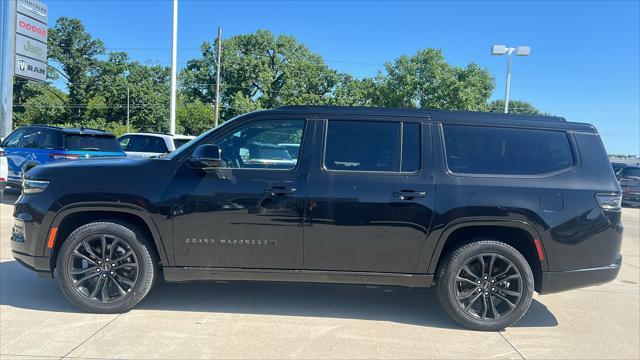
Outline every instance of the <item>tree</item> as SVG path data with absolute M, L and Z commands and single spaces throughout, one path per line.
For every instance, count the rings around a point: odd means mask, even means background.
M 61 76 L 66 80 L 69 92 L 68 97 L 71 105 L 86 104 L 89 98 L 88 89 L 91 85 L 90 78 L 96 68 L 98 62 L 97 55 L 104 54 L 105 50 L 103 42 L 97 39 L 93 39 L 91 35 L 85 31 L 84 27 L 80 20 L 62 17 L 56 21 L 56 25 L 48 31 L 48 59 L 59 63 L 62 69 L 58 69 Z M 72 111 L 72 117 L 78 121 L 82 115 L 82 108 L 78 106 L 77 111 Z
M 333 92 L 333 97 L 331 101 L 331 105 L 348 106 L 371 106 L 378 104 L 374 102 L 377 92 L 377 85 L 374 79 L 369 78 L 361 79 L 357 79 L 347 74 L 339 74 L 339 80 L 336 85 Z
M 22 94 L 19 102 L 14 102 L 14 126 L 17 127 L 36 123 L 43 124 L 60 124 L 65 122 L 68 118 L 67 99 L 66 94 L 51 85 L 32 82 L 27 82 L 22 88 Z
M 292 37 L 283 35 L 277 36 L 267 30 L 260 30 L 253 34 L 239 35 L 223 41 L 221 84 L 221 99 L 222 117 L 226 119 L 250 109 L 271 108 L 286 104 L 325 104 L 331 102 L 333 87 L 339 79 L 336 71 L 329 69 L 321 57 L 311 51 Z M 189 61 L 181 76 L 182 89 L 187 98 L 196 98 L 207 104 L 214 103 L 217 47 L 205 41 L 201 47 L 202 57 Z
M 188 135 L 198 135 L 207 130 L 213 127 L 214 116 L 214 112 L 211 106 L 203 103 L 198 99 L 197 99 L 189 103 L 181 105 L 176 112 L 176 121 L 182 133 Z
M 488 71 L 472 63 L 463 68 L 450 65 L 446 61 L 440 49 L 426 49 L 418 51 L 414 56 L 401 56 L 393 62 L 385 64 L 385 72 L 379 74 L 376 79 L 379 87 L 373 102 L 377 105 L 390 107 L 413 108 L 428 108 L 458 110 L 487 110 L 487 101 L 494 88 L 494 78 Z
M 516 114 L 530 114 L 537 115 L 542 113 L 531 104 L 527 102 L 523 101 L 515 100 L 509 100 L 509 112 Z M 489 105 L 489 111 L 494 112 L 504 112 L 504 100 L 493 100 Z

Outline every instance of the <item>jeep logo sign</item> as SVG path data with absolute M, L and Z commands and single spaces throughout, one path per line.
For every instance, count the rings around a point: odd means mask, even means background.
M 16 53 L 28 57 L 41 61 L 46 63 L 47 59 L 47 46 L 40 42 L 31 39 L 23 35 L 17 34 L 16 37 Z

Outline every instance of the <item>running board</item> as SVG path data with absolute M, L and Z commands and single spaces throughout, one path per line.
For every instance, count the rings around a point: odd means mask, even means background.
M 421 274 L 391 273 L 363 272 L 330 271 L 262 269 L 227 268 L 184 267 L 163 267 L 165 282 L 213 281 L 219 280 L 228 281 L 259 281 L 292 282 L 337 283 L 415 287 L 430 287 L 433 282 L 433 275 Z

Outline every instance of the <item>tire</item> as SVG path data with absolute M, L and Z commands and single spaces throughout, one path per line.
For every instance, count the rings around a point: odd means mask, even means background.
M 534 288 L 533 274 L 529 265 L 521 253 L 507 244 L 490 239 L 478 239 L 456 249 L 445 259 L 438 270 L 436 288 L 438 298 L 444 310 L 453 320 L 467 328 L 483 331 L 495 331 L 503 329 L 514 324 L 522 318 L 531 304 Z
M 83 225 L 72 232 L 63 243 L 56 262 L 55 275 L 62 291 L 70 302 L 83 311 L 94 313 L 121 313 L 127 311 L 141 301 L 151 290 L 158 274 L 158 268 L 149 240 L 132 226 L 106 221 L 100 221 Z

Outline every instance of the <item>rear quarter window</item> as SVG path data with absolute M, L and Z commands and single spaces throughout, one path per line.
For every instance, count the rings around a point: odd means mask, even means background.
M 570 140 L 567 133 L 563 131 L 476 126 L 450 125 L 444 125 L 443 129 L 447 166 L 451 172 L 462 174 L 478 174 L 526 176 L 547 174 L 567 169 L 573 166 L 575 161 Z

